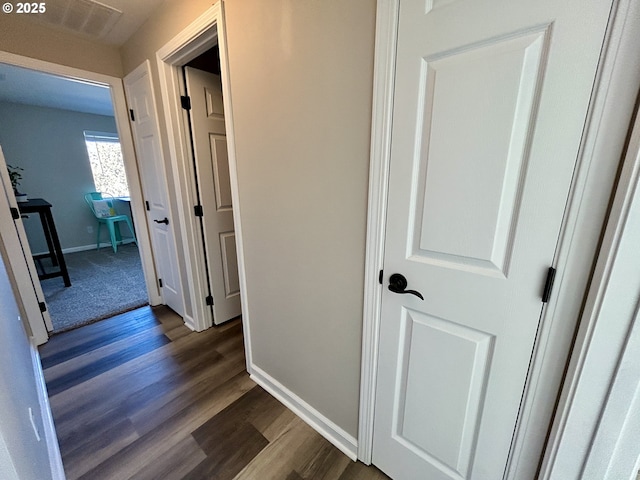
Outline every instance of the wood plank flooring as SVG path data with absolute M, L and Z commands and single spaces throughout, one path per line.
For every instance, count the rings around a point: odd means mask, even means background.
M 383 480 L 388 478 L 377 469 L 352 461 L 251 380 L 246 372 L 241 325 L 239 319 L 200 333 L 192 332 L 184 326 L 180 317 L 165 307 L 144 307 L 95 324 L 54 336 L 40 351 L 67 479 L 116 480 L 132 479 L 295 480 Z

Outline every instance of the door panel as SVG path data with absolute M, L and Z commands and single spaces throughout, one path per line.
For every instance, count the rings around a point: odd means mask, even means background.
M 161 293 L 164 303 L 179 314 L 184 316 L 184 301 L 178 263 L 178 252 L 175 239 L 174 227 L 168 202 L 168 189 L 160 143 L 152 87 L 147 68 L 143 70 L 137 69 L 124 79 L 127 98 L 135 119 L 132 123 L 132 127 L 144 198 L 148 202 L 147 219 L 151 236 L 155 264 L 158 276 L 162 281 Z M 155 222 L 167 218 L 168 224 Z
M 611 2 L 607 0 L 576 1 L 472 0 L 441 1 L 403 0 L 400 4 L 388 205 L 385 245 L 384 276 L 374 431 L 373 462 L 396 479 L 502 479 L 510 448 L 542 308 L 541 293 L 546 272 L 553 258 L 579 147 Z M 413 295 L 393 293 L 386 287 L 393 273 L 403 273 L 410 289 L 422 293 L 424 301 Z
M 487 373 L 493 349 L 494 336 L 448 321 L 403 308 L 400 339 L 401 347 L 398 377 L 401 381 L 397 385 L 395 394 L 398 398 L 398 410 L 394 419 L 397 438 L 425 461 L 437 464 L 442 468 L 463 476 L 467 475 L 480 421 L 480 407 L 484 397 Z M 432 361 L 434 357 L 440 359 L 437 364 Z
M 225 232 L 220 234 L 221 256 L 223 263 L 224 287 L 225 298 L 231 298 L 240 294 L 240 290 L 237 264 L 236 237 L 234 232 Z
M 506 275 L 518 204 L 522 191 L 521 179 L 526 167 L 526 155 L 533 131 L 531 121 L 537 106 L 534 96 L 542 76 L 541 56 L 546 36 L 546 30 L 514 38 L 510 36 L 426 58 L 422 63 L 419 95 L 424 101 L 417 124 L 422 124 L 413 169 L 419 173 L 414 177 L 421 180 L 417 192 L 412 254 L 425 260 L 447 262 L 448 266 L 461 269 L 471 266 L 483 268 L 489 274 Z M 487 122 L 486 111 L 491 111 L 491 121 Z
M 214 303 L 213 308 L 214 323 L 217 325 L 240 315 L 241 309 L 231 194 L 226 134 L 222 101 L 222 88 L 219 76 L 189 67 L 185 67 L 185 75 L 192 106 L 190 113 L 199 194 L 203 210 L 203 228 L 209 280 Z
M 176 283 L 175 279 L 179 278 L 179 272 L 176 263 L 172 261 L 165 261 L 162 266 L 162 289 L 164 298 L 169 299 L 181 298 L 180 284 Z M 158 257 L 168 259 L 172 257 L 172 247 L 173 239 L 172 232 L 167 225 L 155 227 L 155 232 L 157 248 L 156 251 Z M 173 307 L 171 308 L 178 313 L 182 314 Z M 168 302 L 167 305 L 172 306 Z
M 211 164 L 213 168 L 212 174 L 214 181 L 214 187 L 216 203 L 216 210 L 219 212 L 228 211 L 232 211 L 231 189 L 229 171 L 228 156 L 226 136 L 221 135 L 209 134 L 211 153 Z

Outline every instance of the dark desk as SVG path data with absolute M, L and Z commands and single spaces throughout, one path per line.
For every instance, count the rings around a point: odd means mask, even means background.
M 40 255 L 34 256 L 36 260 L 42 258 L 51 258 L 53 265 L 59 267 L 59 271 L 47 273 L 41 268 L 43 273 L 38 275 L 40 280 L 62 276 L 66 287 L 72 286 L 71 284 L 55 225 L 51 211 L 51 204 L 40 198 L 35 199 L 31 199 L 26 202 L 18 202 L 19 209 L 21 214 L 38 213 L 40 218 L 49 253 Z

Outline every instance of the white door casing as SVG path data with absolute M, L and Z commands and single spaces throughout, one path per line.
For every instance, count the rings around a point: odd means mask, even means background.
M 238 272 L 231 189 L 221 80 L 219 76 L 189 67 L 185 67 L 186 87 L 192 103 L 189 113 L 193 138 L 196 174 L 201 205 L 203 209 L 203 229 L 209 281 L 213 300 L 213 323 L 217 325 L 241 315 L 240 290 Z
M 2 188 L 0 195 L 0 246 L 8 271 L 17 290 L 16 300 L 27 317 L 23 319 L 37 346 L 46 343 L 49 337 L 47 331 L 53 330 L 48 310 L 42 313 L 38 303 L 45 301 L 30 248 L 21 218 L 12 218 L 11 209 L 19 210 L 11 185 L 2 148 L 0 146 L 0 184 Z
M 124 78 L 126 96 L 134 118 L 131 122 L 144 198 L 147 203 L 147 223 L 149 227 L 156 271 L 162 282 L 161 291 L 163 302 L 180 315 L 184 315 L 184 301 L 179 269 L 178 257 L 174 229 L 174 224 L 168 202 L 168 190 L 153 91 L 149 70 L 149 61 L 146 61 Z
M 542 306 L 540 298 L 546 271 L 552 263 L 611 2 L 538 2 L 534 5 L 515 2 L 461 2 L 402 2 L 400 13 L 384 270 L 384 283 L 374 435 L 373 463 L 399 478 L 501 478 L 506 464 Z M 404 273 L 410 288 L 421 291 L 426 300 L 390 293 L 386 287 L 392 273 Z
M 22 219 L 22 217 L 15 222 L 16 229 L 31 281 L 27 285 L 31 284 L 38 302 L 46 304 L 44 293 L 38 277 L 37 269 L 35 265 Z M 12 191 L 9 177 L 3 173 L 7 171 L 6 162 L 0 146 L 0 170 L 2 173 L 2 181 L 9 206 L 13 208 L 18 208 L 18 204 Z M 41 315 L 48 332 L 53 331 L 53 326 L 48 308 Z M 44 338 L 40 334 L 35 337 L 41 340 Z M 35 327 L 38 332 L 40 327 Z

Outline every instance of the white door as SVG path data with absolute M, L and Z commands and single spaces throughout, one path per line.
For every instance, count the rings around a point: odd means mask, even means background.
M 18 300 L 26 317 L 24 321 L 37 345 L 45 344 L 49 339 L 48 331 L 53 331 L 53 328 L 48 310 L 42 311 L 40 305 L 46 305 L 45 299 L 38 276 L 31 251 L 10 181 L 3 152 L 0 146 L 0 252 L 4 257 L 4 262 L 15 285 Z
M 214 323 L 218 325 L 241 314 L 240 294 L 231 193 L 221 81 L 219 76 L 189 67 L 185 67 L 185 72 L 187 87 L 191 100 L 191 108 L 189 112 L 191 122 L 198 188 L 203 212 L 203 228 L 209 280 L 213 302 L 213 311 Z
M 149 71 L 149 65 L 146 61 L 124 79 L 126 95 L 131 111 L 131 122 L 136 153 L 141 176 L 142 189 L 147 211 L 147 220 L 151 234 L 154 260 L 164 303 L 180 315 L 184 315 L 184 302 L 178 265 L 178 251 L 176 246 L 174 229 L 178 226 L 173 222 L 168 202 L 168 189 L 160 140 L 152 86 Z
M 611 0 L 402 0 L 400 4 L 382 306 L 374 432 L 373 462 L 397 480 L 501 479 L 507 462 L 542 308 L 541 295 L 548 267 L 552 264 L 608 17 Z M 389 288 L 391 274 L 405 275 L 409 289 L 423 294 L 424 301 L 411 293 L 392 293 Z

